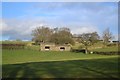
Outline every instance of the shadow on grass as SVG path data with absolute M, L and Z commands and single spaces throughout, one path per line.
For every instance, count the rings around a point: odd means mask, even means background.
M 109 58 L 111 59 L 101 59 L 85 60 L 81 60 L 65 61 L 48 62 L 33 62 L 29 63 L 15 64 L 7 64 L 2 66 L 3 73 L 2 71 L 3 78 L 118 78 L 118 64 L 117 59 L 113 58 Z

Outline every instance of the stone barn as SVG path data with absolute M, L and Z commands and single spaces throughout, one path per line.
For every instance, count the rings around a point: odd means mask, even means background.
M 56 45 L 53 43 L 42 43 L 40 46 L 40 50 L 43 51 L 70 51 L 71 48 L 70 45 L 64 44 L 66 45 Z

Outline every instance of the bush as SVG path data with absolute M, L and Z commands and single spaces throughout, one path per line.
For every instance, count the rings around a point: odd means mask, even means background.
M 10 43 L 12 44 L 1 44 L 3 50 L 4 49 L 24 49 L 25 45 L 26 44 L 14 44 Z
M 72 52 L 78 52 L 76 53 L 80 52 L 85 53 L 85 49 L 71 49 Z
M 119 52 L 115 51 L 111 52 L 113 51 L 109 52 L 100 52 L 94 51 L 93 54 L 97 54 L 104 55 L 120 55 L 120 52 L 118 51 Z

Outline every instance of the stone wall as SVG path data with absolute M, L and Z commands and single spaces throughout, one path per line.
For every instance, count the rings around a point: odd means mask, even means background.
M 40 49 L 42 51 L 70 51 L 71 47 L 67 45 L 61 45 L 49 44 L 41 44 Z

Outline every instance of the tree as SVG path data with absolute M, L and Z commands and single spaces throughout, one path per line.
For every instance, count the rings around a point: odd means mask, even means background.
M 52 32 L 54 32 L 52 36 L 51 37 L 51 42 L 54 42 L 56 44 L 66 44 L 67 43 L 74 44 L 74 42 L 72 38 L 72 35 L 69 28 L 68 28 L 62 27 L 64 28 L 54 28 L 54 31 Z
M 98 36 L 97 32 L 92 32 L 94 33 L 85 33 L 80 35 L 79 37 L 80 39 L 79 40 L 85 47 L 85 52 L 87 55 L 88 51 L 88 46 L 90 46 L 97 42 L 99 38 L 99 34 Z
M 103 37 L 103 42 L 105 46 L 108 45 L 109 40 L 113 38 L 112 34 L 109 30 L 109 28 L 106 28 L 103 32 L 102 39 Z
M 44 26 L 39 27 L 35 28 L 32 32 L 33 39 L 31 39 L 37 43 L 37 44 L 41 42 L 49 42 L 50 40 L 50 38 L 53 33 L 52 29 L 49 28 Z
M 97 32 L 94 32 L 90 34 L 90 39 L 91 45 L 94 45 L 94 43 L 97 43 L 100 37 L 99 36 Z
M 41 26 L 43 27 L 39 27 L 35 28 L 32 32 L 33 38 L 32 40 L 36 42 L 38 44 L 40 44 L 40 42 L 44 42 L 44 43 L 48 42 L 52 42 L 56 44 L 66 44 L 67 43 L 74 44 L 74 42 L 72 38 L 72 35 L 69 28 L 64 28 L 66 27 L 61 28 L 57 28 L 51 29 L 47 27 Z

